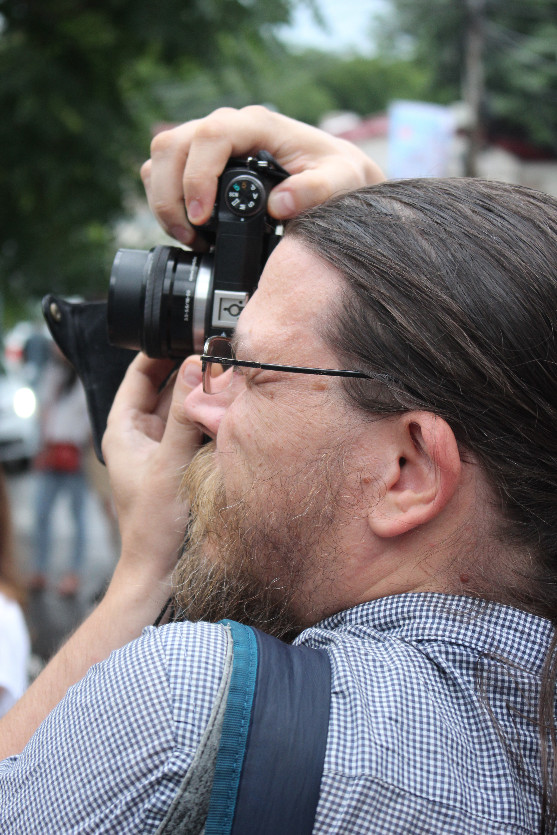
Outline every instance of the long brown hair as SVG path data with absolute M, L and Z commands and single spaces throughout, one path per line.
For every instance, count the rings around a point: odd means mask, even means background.
M 557 627 L 557 202 L 549 196 L 507 184 L 469 179 L 461 180 L 413 180 L 390 182 L 336 198 L 293 220 L 287 229 L 343 275 L 347 286 L 340 302 L 341 314 L 327 336 L 344 367 L 389 375 L 395 383 L 378 385 L 356 379 L 342 382 L 348 397 L 360 409 L 377 414 L 392 414 L 420 408 L 439 414 L 449 423 L 463 453 L 472 453 L 490 481 L 498 505 L 499 541 L 529 554 L 532 567 L 528 577 L 521 570 L 479 592 L 485 596 L 545 617 Z M 549 647 L 538 711 L 542 782 L 542 833 L 554 831 L 557 818 L 557 783 L 555 747 L 555 681 L 557 674 L 556 639 Z

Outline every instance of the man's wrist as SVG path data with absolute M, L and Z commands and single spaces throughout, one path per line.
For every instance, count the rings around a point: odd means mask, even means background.
M 104 609 L 124 610 L 128 616 L 135 616 L 138 621 L 143 621 L 146 626 L 154 620 L 171 593 L 170 573 L 163 574 L 155 566 L 148 564 L 134 564 L 133 558 L 126 559 L 124 553 L 116 568 L 101 604 Z

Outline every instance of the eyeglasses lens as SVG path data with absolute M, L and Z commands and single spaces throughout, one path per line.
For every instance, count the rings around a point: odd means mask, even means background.
M 227 388 L 232 382 L 232 368 L 226 361 L 234 359 L 233 351 L 229 339 L 221 337 L 213 337 L 208 339 L 205 348 L 206 355 L 212 357 L 222 359 L 222 362 L 207 362 L 203 380 L 205 393 L 215 394 L 220 392 Z

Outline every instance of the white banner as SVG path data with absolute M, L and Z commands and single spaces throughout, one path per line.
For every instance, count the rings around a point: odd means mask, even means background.
M 393 101 L 389 107 L 389 153 L 388 174 L 390 178 L 429 177 L 442 177 L 447 175 L 448 164 L 455 127 L 454 116 L 449 108 L 431 103 L 407 101 Z

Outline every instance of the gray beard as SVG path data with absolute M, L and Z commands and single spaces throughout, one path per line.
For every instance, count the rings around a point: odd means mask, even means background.
M 312 599 L 300 600 L 302 586 L 308 587 L 309 576 L 313 589 L 326 580 L 324 568 L 328 561 L 321 560 L 319 569 L 309 555 L 318 553 L 318 546 L 324 535 L 331 532 L 336 516 L 336 499 L 323 476 L 323 463 L 320 472 L 305 473 L 305 480 L 309 486 L 302 506 L 289 507 L 287 484 L 280 486 L 282 505 L 257 509 L 257 489 L 252 485 L 249 503 L 246 495 L 228 504 L 221 474 L 215 464 L 215 443 L 209 443 L 199 451 L 185 473 L 182 486 L 183 496 L 190 501 L 191 511 L 184 549 L 173 576 L 174 600 L 177 619 L 217 622 L 225 617 L 255 627 L 284 640 L 291 640 L 309 623 L 320 619 L 317 615 L 312 619 Z M 299 613 L 304 612 L 303 621 Z

